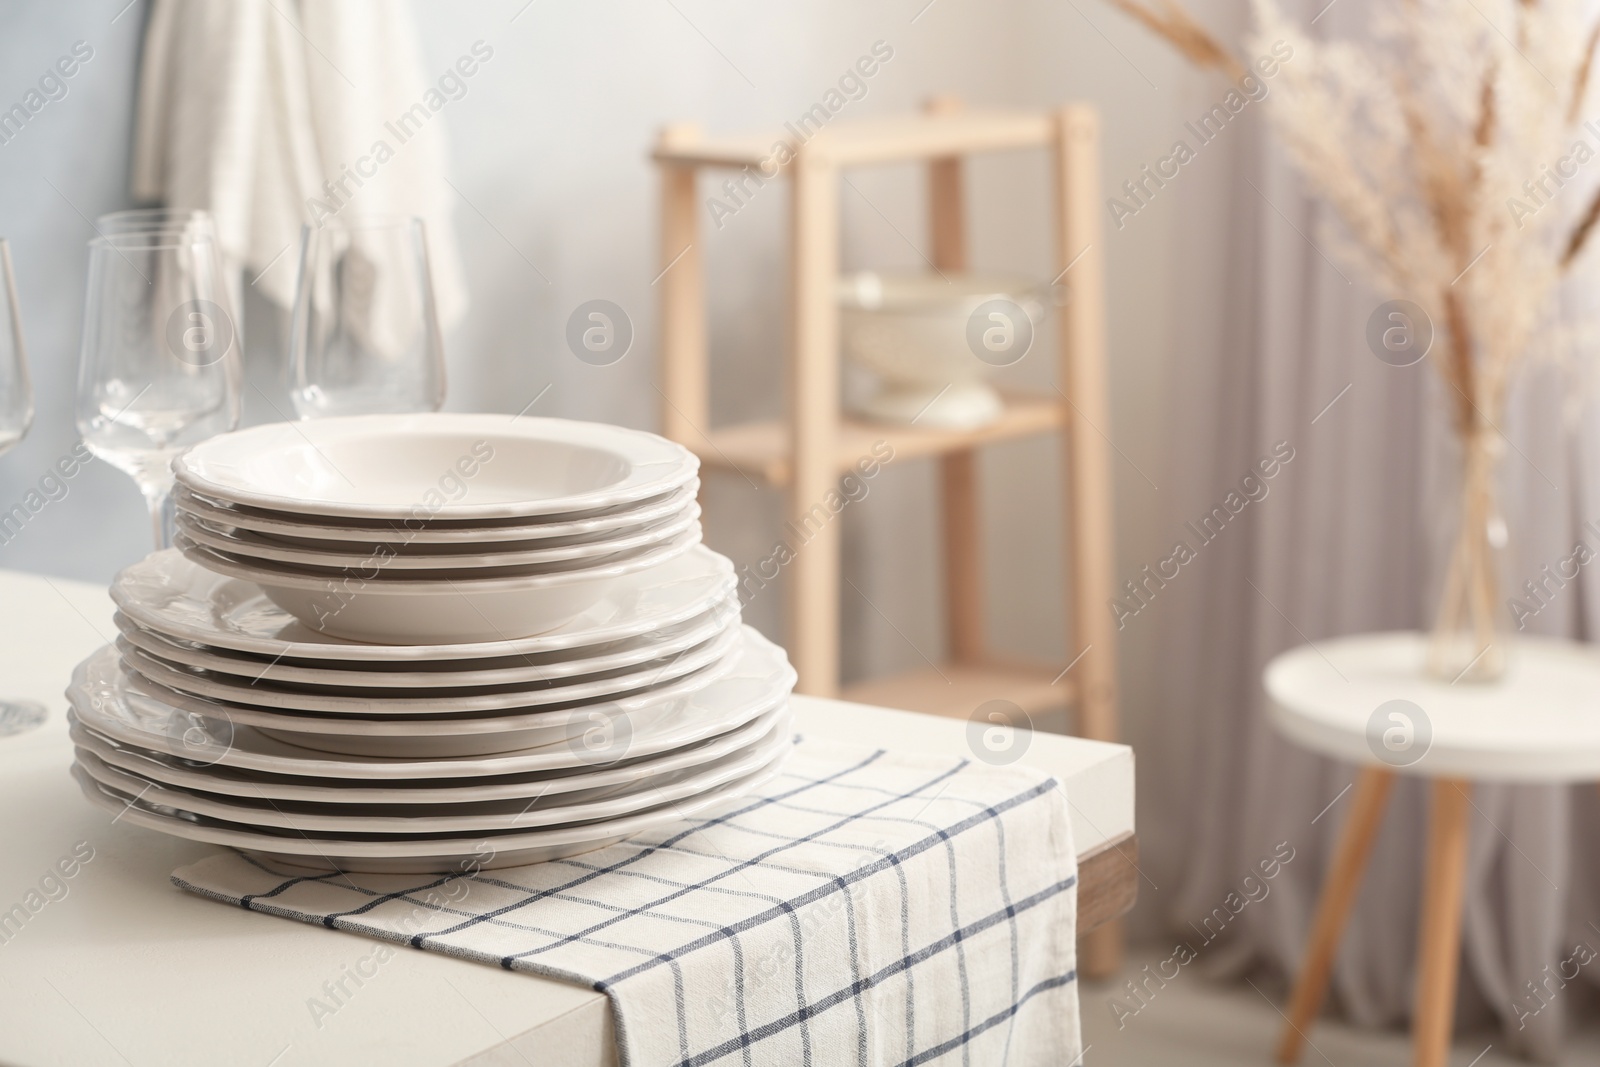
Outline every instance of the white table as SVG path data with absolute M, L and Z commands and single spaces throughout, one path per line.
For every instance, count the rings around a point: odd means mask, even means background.
M 1459 957 L 1461 911 L 1472 780 L 1557 783 L 1600 780 L 1600 649 L 1571 642 L 1520 636 L 1510 647 L 1506 677 L 1498 684 L 1448 684 L 1426 677 L 1427 636 L 1411 632 L 1354 636 L 1303 646 L 1273 659 L 1263 677 L 1275 726 L 1292 740 L 1326 755 L 1362 765 L 1336 853 L 1323 887 L 1278 1052 L 1279 1062 L 1294 1063 L 1324 999 L 1336 946 L 1355 897 L 1396 774 L 1429 777 L 1432 791 L 1413 1028 L 1414 1062 L 1419 1067 L 1442 1067 L 1449 1055 Z
M 0 948 L 0 1063 L 22 1065 L 204 1064 L 208 1067 L 290 1067 L 297 1064 L 492 1064 L 591 1067 L 616 1062 L 606 997 L 574 986 L 425 952 L 400 951 L 318 1028 L 306 1002 L 372 953 L 378 942 L 208 902 L 172 887 L 169 874 L 213 849 L 120 824 L 84 800 L 67 772 L 72 750 L 65 731 L 63 689 L 73 664 L 115 634 L 104 588 L 0 571 L 0 697 L 36 699 L 49 707 L 49 720 L 37 730 L 0 739 L 0 916 L 21 900 L 79 842 L 89 842 L 95 856 L 67 881 L 67 895 L 48 903 Z M 1103 918 L 1131 903 L 1133 876 L 1092 875 L 1132 849 L 1134 766 L 1130 748 L 1040 733 L 1032 738 L 1024 761 L 1053 773 L 1066 784 L 1086 892 Z M 967 722 L 815 699 L 796 698 L 801 732 L 867 744 L 967 754 Z

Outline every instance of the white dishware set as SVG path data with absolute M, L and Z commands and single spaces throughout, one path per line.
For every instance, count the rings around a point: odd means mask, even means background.
M 571 855 L 722 806 L 775 775 L 791 746 L 790 692 L 796 678 L 782 651 L 742 624 L 733 565 L 699 543 L 697 460 L 682 447 L 650 434 L 597 424 L 503 415 L 360 415 L 258 427 L 205 440 L 174 460 L 177 544 L 128 567 L 113 583 L 118 638 L 78 666 L 68 690 L 78 779 L 87 796 L 125 822 L 318 870 L 421 872 L 500 867 Z

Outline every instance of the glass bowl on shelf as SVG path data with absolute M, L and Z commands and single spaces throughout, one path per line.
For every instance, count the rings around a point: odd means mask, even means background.
M 987 380 L 992 368 L 1016 363 L 1028 353 L 1048 307 L 1047 287 L 1026 278 L 952 273 L 868 272 L 845 275 L 839 285 L 841 346 L 847 361 L 870 372 L 876 388 L 847 402 L 852 413 L 879 422 L 958 430 L 975 429 L 993 422 L 1003 414 L 1004 402 Z

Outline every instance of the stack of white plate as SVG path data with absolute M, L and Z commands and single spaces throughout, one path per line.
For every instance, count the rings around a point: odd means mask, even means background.
M 789 693 L 796 678 L 782 651 L 742 625 L 732 564 L 699 543 L 693 456 L 654 435 L 591 424 L 500 416 L 372 416 L 263 427 L 214 439 L 179 458 L 181 549 L 158 552 L 120 573 L 113 586 L 120 637 L 79 666 L 70 684 L 77 777 L 91 799 L 135 824 L 319 869 L 413 871 L 513 865 L 582 852 L 730 801 L 774 775 L 790 746 Z
M 614 581 L 679 556 L 700 541 L 695 456 L 657 435 L 598 424 L 501 415 L 364 416 L 262 426 L 203 442 L 175 460 L 178 546 L 203 567 L 259 584 L 276 603 L 322 632 L 359 640 L 407 643 L 504 639 L 541 632 L 572 618 Z

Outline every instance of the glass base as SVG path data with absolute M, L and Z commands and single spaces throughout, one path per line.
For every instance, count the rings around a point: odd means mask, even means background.
M 1430 638 L 1428 670 L 1431 677 L 1446 684 L 1494 684 L 1502 680 L 1506 672 L 1508 657 L 1508 637 L 1498 633 L 1492 641 L 1485 642 L 1466 632 L 1445 634 L 1434 633 Z

